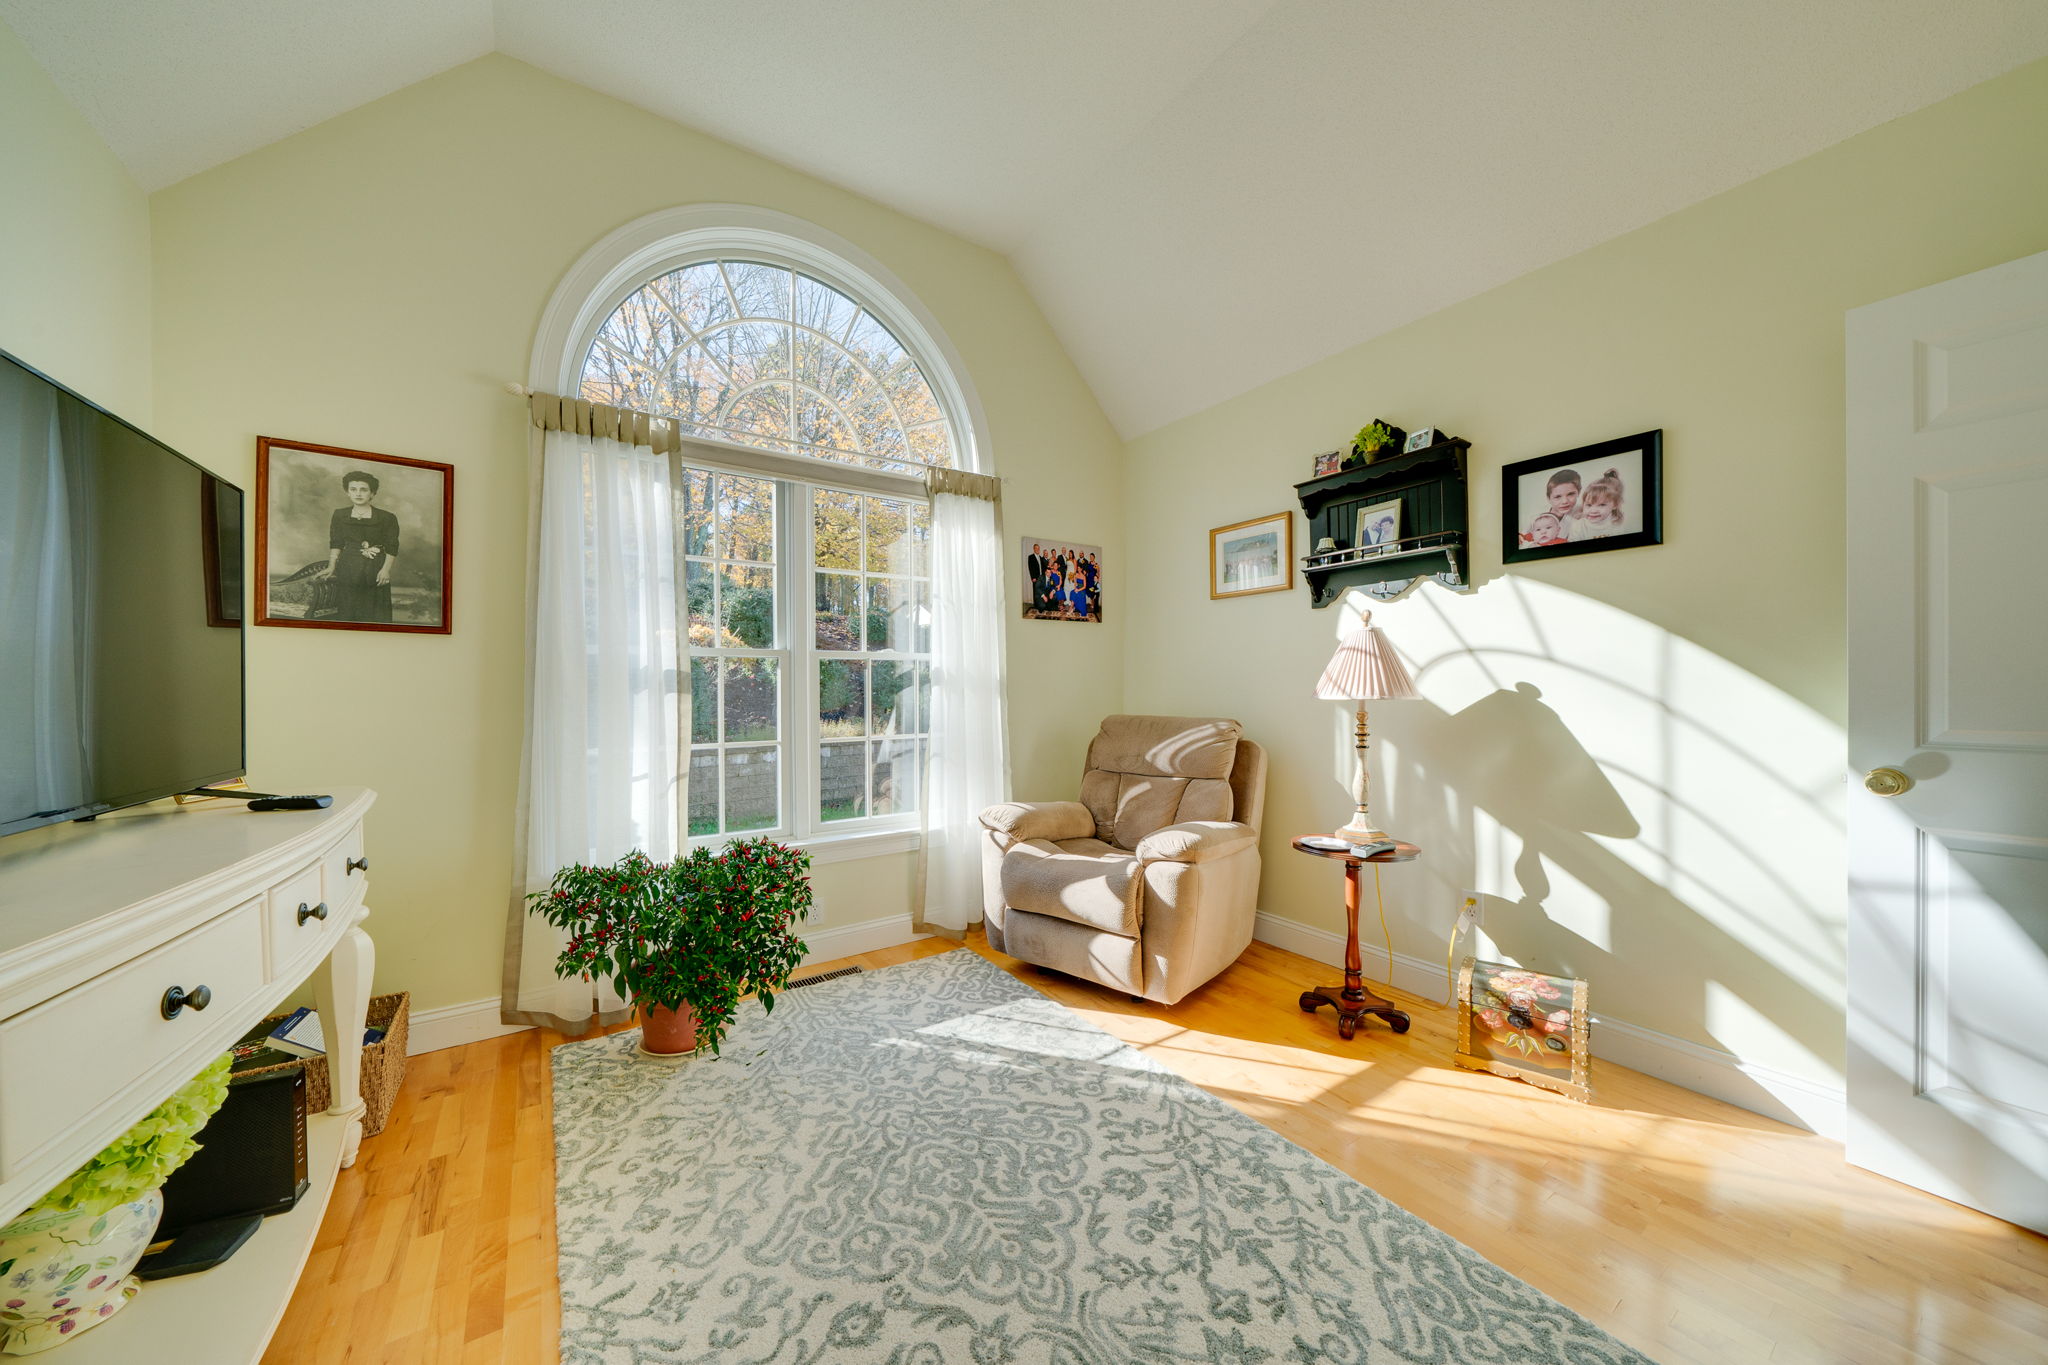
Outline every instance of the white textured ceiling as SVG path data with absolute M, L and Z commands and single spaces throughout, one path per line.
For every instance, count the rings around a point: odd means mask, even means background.
M 2048 5 L 2039 0 L 971 0 L 159 0 L 0 0 L 0 20 L 11 26 L 144 185 L 155 189 L 493 49 L 838 183 L 1010 254 L 1115 423 L 1128 435 L 1150 430 L 2048 53 Z

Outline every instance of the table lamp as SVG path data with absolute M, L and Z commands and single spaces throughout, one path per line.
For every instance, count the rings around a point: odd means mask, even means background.
M 1367 717 L 1364 701 L 1410 698 L 1418 696 L 1403 664 L 1378 629 L 1370 625 L 1371 613 L 1366 611 L 1344 635 L 1314 690 L 1317 698 L 1358 702 L 1356 717 L 1357 772 L 1355 782 L 1356 809 L 1349 823 L 1333 833 L 1356 844 L 1387 839 L 1389 835 L 1375 828 L 1368 813 Z

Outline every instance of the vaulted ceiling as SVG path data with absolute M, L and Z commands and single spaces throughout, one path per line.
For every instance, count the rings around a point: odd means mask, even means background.
M 158 188 L 494 49 L 847 187 L 1010 255 L 1118 428 L 1141 434 L 2048 53 L 2048 4 L 2033 0 L 969 0 L 0 0 L 0 14 L 146 188 Z

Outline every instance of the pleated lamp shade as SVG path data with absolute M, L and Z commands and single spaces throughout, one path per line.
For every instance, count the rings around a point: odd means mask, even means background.
M 1315 688 L 1315 696 L 1321 699 L 1362 701 L 1385 699 L 1412 698 L 1418 695 L 1404 665 L 1377 628 L 1371 626 L 1369 612 L 1345 633 Z

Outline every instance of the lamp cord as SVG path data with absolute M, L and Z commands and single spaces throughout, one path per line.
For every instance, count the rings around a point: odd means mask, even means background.
M 1390 934 L 1387 924 L 1379 863 L 1373 863 L 1377 906 L 1383 933 L 1383 941 L 1385 945 L 1387 970 L 1386 983 L 1390 989 L 1393 965 Z

